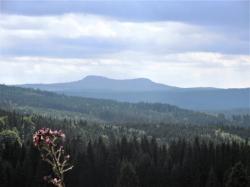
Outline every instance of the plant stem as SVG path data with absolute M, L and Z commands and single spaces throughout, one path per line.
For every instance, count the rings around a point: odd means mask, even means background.
M 59 177 L 62 182 L 63 180 L 63 174 L 61 172 L 60 168 L 58 164 L 57 157 L 56 159 L 55 153 L 53 147 L 50 147 L 51 153 L 52 153 L 52 157 L 56 165 L 56 168 L 59 175 L 58 177 Z M 61 186 L 64 187 L 64 186 L 65 185 Z

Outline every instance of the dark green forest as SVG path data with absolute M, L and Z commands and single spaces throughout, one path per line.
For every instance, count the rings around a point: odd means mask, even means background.
M 5 187 L 16 186 L 49 186 L 43 180 L 43 176 L 50 172 L 48 165 L 40 159 L 39 152 L 33 147 L 31 138 L 34 131 L 45 126 L 54 129 L 62 129 L 65 133 L 67 137 L 65 144 L 67 150 L 71 156 L 71 161 L 74 166 L 73 170 L 66 176 L 66 185 L 74 187 L 77 186 L 120 186 L 124 187 L 135 186 L 170 186 L 174 187 L 189 186 L 236 186 L 232 184 L 237 180 L 244 186 L 249 185 L 247 184 L 250 168 L 250 146 L 247 139 L 250 135 L 250 130 L 239 127 L 224 127 L 223 133 L 227 135 L 223 138 L 209 139 L 197 135 L 196 132 L 207 131 L 208 128 L 202 128 L 199 126 L 190 126 L 189 128 L 193 138 L 181 138 L 178 134 L 182 134 L 186 130 L 178 126 L 165 124 L 166 129 L 172 129 L 172 139 L 161 139 L 141 130 L 130 128 L 132 127 L 104 126 L 84 121 L 73 121 L 69 119 L 60 120 L 36 115 L 24 115 L 13 112 L 8 112 L 1 110 L 0 113 L 1 118 L 0 123 L 0 140 L 1 144 L 0 151 L 0 176 L 1 186 Z M 237 138 L 233 133 L 238 134 Z
M 246 126 L 250 126 L 250 114 L 236 115 L 234 117 L 226 118 L 224 114 L 214 115 L 202 112 L 183 109 L 169 104 L 153 103 L 136 103 L 118 102 L 110 100 L 85 98 L 55 94 L 55 93 L 37 90 L 10 86 L 0 85 L 0 107 L 5 109 L 14 110 L 19 110 L 30 114 L 35 113 L 64 119 L 68 117 L 69 118 L 78 120 L 81 119 L 91 121 L 116 124 L 131 123 L 147 123 L 147 124 L 163 122 L 199 125 L 223 125 Z
M 35 90 L 4 86 L 0 86 L 0 135 L 0 187 L 20 186 L 27 187 L 52 186 L 43 180 L 43 176 L 51 173 L 51 169 L 41 158 L 39 152 L 33 145 L 32 136 L 35 131 L 44 127 L 61 130 L 66 134 L 65 149 L 71 156 L 70 161 L 75 167 L 65 176 L 66 187 L 174 187 L 248 187 L 250 172 L 250 140 L 249 115 L 233 115 L 227 118 L 223 114 L 214 115 L 182 109 L 171 105 L 139 103 L 138 104 L 122 103 L 109 100 L 103 100 L 73 97 Z

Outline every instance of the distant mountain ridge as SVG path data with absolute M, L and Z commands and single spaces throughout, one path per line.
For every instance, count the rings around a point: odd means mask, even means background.
M 140 91 L 168 91 L 174 89 L 179 89 L 176 87 L 169 86 L 162 84 L 153 82 L 149 79 L 144 78 L 128 79 L 122 80 L 106 78 L 106 77 L 90 75 L 78 81 L 76 81 L 65 83 L 40 84 L 29 84 L 21 85 L 22 87 L 31 88 L 36 88 L 44 90 L 55 91 L 60 91 L 69 90 L 73 89 L 78 91 L 81 90 L 92 90 L 113 91 L 129 91 L 133 92 Z
M 143 78 L 119 80 L 98 76 L 88 76 L 83 79 L 78 81 L 64 83 L 42 84 L 33 84 L 17 85 L 21 87 L 37 89 L 59 93 L 72 96 L 77 96 L 93 98 L 110 99 L 119 101 L 134 102 L 164 103 L 175 105 L 184 108 L 198 110 L 216 110 L 245 109 L 250 109 L 250 88 L 232 89 L 224 89 L 207 87 L 187 88 L 181 88 L 153 82 L 149 79 Z

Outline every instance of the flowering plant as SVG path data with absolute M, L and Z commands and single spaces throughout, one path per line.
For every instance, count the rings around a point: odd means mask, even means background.
M 65 135 L 61 130 L 57 131 L 58 130 L 52 131 L 51 129 L 47 128 L 43 128 L 34 133 L 33 138 L 33 142 L 34 146 L 38 148 L 38 149 L 41 153 L 42 160 L 46 161 L 49 165 L 51 165 L 54 176 L 55 177 L 49 176 L 45 176 L 44 179 L 45 180 L 54 185 L 58 187 L 65 187 L 64 180 L 64 173 L 72 169 L 74 167 L 68 163 L 70 156 L 65 154 L 64 150 L 62 145 L 60 145 L 61 141 L 65 139 Z

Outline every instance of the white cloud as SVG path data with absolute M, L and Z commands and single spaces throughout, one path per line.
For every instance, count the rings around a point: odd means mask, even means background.
M 75 59 L 35 57 L 13 57 L 3 58 L 0 60 L 1 70 L 0 79 L 2 83 L 14 84 L 21 83 L 35 83 L 42 82 L 46 83 L 71 81 L 80 79 L 87 75 L 101 75 L 113 78 L 123 79 L 126 78 L 147 77 L 155 81 L 171 85 L 186 87 L 203 86 L 230 87 L 250 87 L 250 57 L 242 55 L 226 55 L 210 53 L 183 53 L 166 55 L 162 58 L 145 54 L 137 54 L 133 52 L 127 52 L 125 53 L 119 53 L 109 56 L 91 59 Z M 213 63 L 205 69 L 203 64 L 209 63 Z M 246 71 L 238 71 L 241 66 Z
M 158 52 L 164 50 L 174 51 L 180 49 L 189 49 L 203 47 L 207 47 L 211 45 L 217 44 L 227 41 L 225 37 L 221 34 L 208 31 L 207 28 L 203 28 L 199 26 L 178 22 L 165 21 L 157 22 L 131 22 L 119 21 L 111 18 L 85 14 L 68 14 L 56 16 L 34 16 L 10 15 L 2 14 L 0 17 L 0 37 L 8 43 L 13 45 L 20 40 L 25 43 L 25 40 L 47 40 L 55 38 L 74 39 L 82 38 L 84 37 L 108 39 L 114 41 L 118 41 L 125 44 L 134 49 L 153 49 Z
M 229 39 L 220 32 L 214 32 L 206 28 L 195 25 L 178 22 L 167 21 L 163 22 L 128 22 L 120 21 L 105 17 L 82 14 L 71 14 L 47 16 L 33 16 L 12 15 L 2 14 L 0 17 L 0 39 L 1 41 L 0 50 L 4 51 L 8 50 L 8 55 L 3 54 L 0 60 L 1 71 L 0 76 L 0 83 L 16 84 L 20 83 L 57 82 L 62 82 L 81 79 L 83 76 L 94 74 L 115 78 L 125 78 L 146 77 L 156 81 L 171 85 L 187 87 L 188 86 L 242 87 L 250 87 L 250 59 L 249 55 L 236 55 L 220 52 L 225 47 L 233 46 L 233 49 L 238 47 L 237 42 L 238 38 L 235 36 Z M 95 43 L 91 46 L 96 53 L 82 57 L 72 57 L 75 51 L 82 52 L 83 48 L 89 48 L 84 39 L 88 38 L 91 44 L 92 39 L 98 40 L 100 43 Z M 98 45 L 103 41 L 113 42 L 124 47 L 121 47 L 105 45 L 101 47 Z M 20 56 L 16 52 L 21 49 L 25 48 L 27 54 Z M 216 52 L 203 52 L 215 48 L 219 48 Z M 66 40 L 73 43 L 69 47 L 65 44 Z M 116 48 L 109 53 L 106 48 Z M 58 55 L 53 57 L 53 52 Z M 57 39 L 61 39 L 59 44 Z M 39 50 L 39 54 L 35 53 Z

